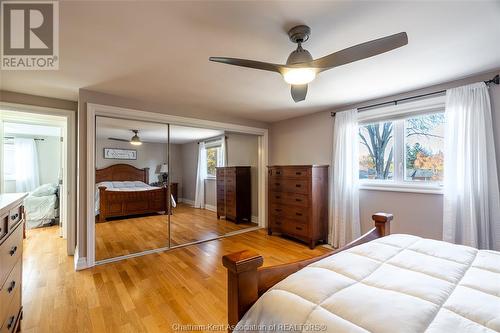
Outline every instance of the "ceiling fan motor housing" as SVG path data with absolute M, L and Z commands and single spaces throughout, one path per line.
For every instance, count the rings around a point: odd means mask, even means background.
M 299 44 L 298 48 L 291 53 L 288 58 L 286 62 L 287 65 L 290 65 L 300 63 L 306 63 L 314 61 L 310 53 L 306 50 L 302 48 L 300 44 Z

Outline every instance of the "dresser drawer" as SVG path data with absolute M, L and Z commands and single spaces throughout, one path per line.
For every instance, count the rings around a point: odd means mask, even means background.
M 18 205 L 18 206 L 10 210 L 9 215 L 8 225 L 8 229 L 10 230 L 21 220 L 22 216 L 22 205 Z
M 14 296 L 17 292 L 18 289 L 20 289 L 21 285 L 22 260 L 19 260 L 10 274 L 1 288 L 0 286 L 0 321 L 6 317 L 8 309 L 12 301 Z
M 0 285 L 4 284 L 5 280 L 11 271 L 14 266 L 22 256 L 22 244 L 23 228 L 22 224 L 16 228 L 0 247 Z
M 286 167 L 284 168 L 274 168 L 270 169 L 269 175 L 273 178 L 282 178 L 280 177 L 289 178 L 294 178 L 301 179 L 299 178 L 308 179 L 311 175 L 311 169 L 306 167 Z
M 292 219 L 303 223 L 307 223 L 308 217 L 308 209 L 303 207 L 283 205 L 271 205 L 270 210 L 271 214 L 287 218 L 288 219 Z
M 273 215 L 271 215 L 270 220 L 270 224 L 273 230 L 278 231 L 282 231 L 284 227 L 285 223 L 285 218 L 279 216 Z
M 300 237 L 307 238 L 309 237 L 309 225 L 290 220 L 287 219 L 284 225 L 284 230 L 286 233 Z
M 9 216 L 9 214 L 8 213 L 1 216 L 0 217 L 0 241 L 7 235 L 7 231 Z
M 309 207 L 309 200 L 308 195 L 304 194 L 297 193 L 281 192 L 270 192 L 270 198 L 271 204 L 280 204 L 293 205 L 303 207 Z
M 271 191 L 276 192 L 287 192 L 303 194 L 309 194 L 309 180 L 296 180 L 288 179 L 290 180 L 278 179 L 271 179 L 270 183 L 270 187 Z
M 18 318 L 20 313 L 21 305 L 21 292 L 19 287 L 14 295 L 9 307 L 8 307 L 5 318 L 2 318 L 3 322 L 0 330 L 0 333 L 11 333 L 15 330 L 17 322 L 20 318 Z

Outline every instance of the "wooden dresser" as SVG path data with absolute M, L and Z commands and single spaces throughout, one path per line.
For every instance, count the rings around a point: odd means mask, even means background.
M 20 330 L 20 323 L 22 316 L 21 290 L 22 290 L 22 256 L 24 221 L 24 212 L 23 201 L 27 194 L 22 193 L 0 194 L 0 333 L 7 333 L 15 332 Z
M 278 232 L 308 243 L 311 249 L 320 241 L 326 242 L 328 227 L 328 166 L 303 165 L 299 166 L 268 166 L 269 202 L 269 220 L 268 233 Z
M 216 177 L 217 197 L 217 216 L 218 220 L 222 215 L 228 220 L 238 223 L 244 221 L 251 222 L 251 178 L 250 174 L 251 170 L 251 166 L 236 166 L 234 167 L 217 167 Z

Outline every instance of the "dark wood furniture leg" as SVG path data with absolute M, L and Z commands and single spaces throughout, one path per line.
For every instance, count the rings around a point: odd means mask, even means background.
M 261 267 L 263 264 L 263 257 L 255 252 L 246 250 L 223 256 L 222 262 L 228 271 L 228 330 L 231 332 L 246 312 L 257 300 L 261 295 L 273 286 L 291 274 L 310 264 L 353 247 L 390 234 L 390 223 L 393 218 L 393 214 L 381 213 L 376 213 L 372 217 L 376 226 L 365 234 L 347 245 L 332 252 L 316 257 L 287 264 L 267 267 Z

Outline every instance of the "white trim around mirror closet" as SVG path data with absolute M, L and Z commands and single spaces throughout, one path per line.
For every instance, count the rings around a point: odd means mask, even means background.
M 266 169 L 268 162 L 268 129 L 240 125 L 164 114 L 106 105 L 87 103 L 87 113 L 86 117 L 87 123 L 87 149 L 86 154 L 87 158 L 86 215 L 87 254 L 86 258 L 79 258 L 81 264 L 78 269 L 88 268 L 97 265 L 154 253 L 162 252 L 172 249 L 208 241 L 212 239 L 183 244 L 179 246 L 154 249 L 98 261 L 95 261 L 95 222 L 94 213 L 95 195 L 94 191 L 95 183 L 95 137 L 96 117 L 101 116 L 167 124 L 223 130 L 245 134 L 258 135 L 258 165 L 259 171 L 258 188 L 259 226 L 231 233 L 215 238 L 216 239 L 227 237 L 240 233 L 247 232 L 266 227 L 267 223 L 267 174 Z

